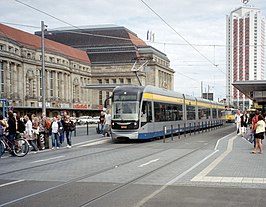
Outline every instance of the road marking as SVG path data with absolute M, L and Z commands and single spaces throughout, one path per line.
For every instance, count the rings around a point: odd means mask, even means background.
M 143 167 L 150 164 L 154 162 L 158 162 L 156 161 L 160 160 L 160 158 L 156 159 L 155 159 L 143 164 L 137 167 Z
M 208 173 L 209 173 L 231 152 L 233 147 L 233 141 L 238 137 L 236 136 L 235 136 L 230 139 L 229 139 L 226 151 L 224 152 L 211 163 L 203 170 L 190 181 L 206 181 L 206 178 L 203 177 L 206 177 Z M 209 177 L 208 177 L 209 179 L 211 178 Z
M 106 140 L 107 138 L 98 138 L 96 139 L 95 139 L 87 141 L 77 143 L 72 145 L 73 146 L 78 146 L 82 145 L 86 143 L 90 143 L 101 140 Z M 108 140 L 109 140 L 110 139 L 108 139 Z
M 31 163 L 35 163 L 44 162 L 52 160 L 62 158 L 66 156 L 57 156 L 59 157 L 48 158 L 50 159 L 39 160 L 31 162 Z
M 18 181 L 8 182 L 10 183 L 1 184 L 0 187 L 2 187 L 14 184 L 25 181 L 23 180 L 16 180 Z
M 232 151 L 233 147 L 233 141 L 239 136 L 235 136 L 230 139 L 229 139 L 226 151 L 218 157 L 208 166 L 192 179 L 191 180 L 191 181 L 198 182 L 202 182 L 221 183 L 255 183 L 266 184 L 266 178 L 261 178 L 241 177 L 224 177 L 206 176 Z
M 210 154 L 187 170 L 176 177 L 168 182 L 160 188 L 159 189 L 155 191 L 151 194 L 145 197 L 139 202 L 137 204 L 135 207 L 140 207 L 142 206 L 148 201 L 154 197 L 162 191 L 167 187 L 170 185 L 171 185 L 180 179 L 188 173 L 197 167 L 211 157 L 220 150 L 217 150 L 218 145 L 219 141 L 229 136 L 228 134 L 227 136 L 223 137 L 217 141 L 215 148 L 215 151 Z
M 103 140 L 91 142 L 87 144 L 81 145 L 78 146 L 78 148 L 90 146 L 101 144 L 102 144 L 106 143 L 110 141 L 110 139 L 105 139 Z

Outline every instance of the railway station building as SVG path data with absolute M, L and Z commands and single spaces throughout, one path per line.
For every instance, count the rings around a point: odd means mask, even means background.
M 75 44 L 68 44 L 63 37 L 65 35 L 67 40 L 70 33 L 65 31 L 61 34 L 57 33 L 47 33 L 45 39 L 45 57 L 46 83 L 46 104 L 47 116 L 51 116 L 62 113 L 65 110 L 69 111 L 71 116 L 92 115 L 98 115 L 103 106 L 104 100 L 111 95 L 110 92 L 88 89 L 84 87 L 93 84 L 103 85 L 114 84 L 132 84 L 139 85 L 138 77 L 142 85 L 154 85 L 162 88 L 173 89 L 174 79 L 174 71 L 170 67 L 170 62 L 165 54 L 149 46 L 132 32 L 123 27 L 105 27 L 103 28 L 89 29 L 89 33 L 100 34 L 87 41 L 75 42 L 78 39 L 82 37 L 91 37 L 83 34 L 74 38 Z M 28 113 L 40 114 L 42 110 L 42 85 L 41 70 L 42 68 L 41 37 L 8 26 L 0 23 L 0 90 L 2 99 L 6 99 L 15 112 L 23 114 Z M 100 37 L 107 34 L 117 38 Z M 60 38 L 52 40 L 51 36 L 60 36 Z M 133 70 L 139 70 L 137 78 Z M 139 67 L 145 63 L 145 67 Z

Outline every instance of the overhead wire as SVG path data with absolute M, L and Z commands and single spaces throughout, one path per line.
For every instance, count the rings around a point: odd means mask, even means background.
M 203 57 L 209 62 L 217 68 L 223 73 L 224 73 L 222 70 L 209 59 L 198 50 L 198 49 L 194 47 L 196 46 L 200 46 L 195 44 L 195 46 L 186 40 L 182 35 L 181 35 L 169 24 L 158 14 L 147 4 L 142 0 L 141 1 L 149 8 L 166 24 L 178 35 L 190 46 L 194 49 Z M 26 3 L 19 0 L 15 0 L 15 1 L 41 13 L 46 15 L 59 21 L 72 27 L 82 31 L 83 29 L 70 23 L 56 17 L 55 16 L 48 13 L 30 5 Z M 118 39 L 122 40 L 131 41 L 131 40 L 132 39 L 113 36 L 104 35 L 94 34 L 86 32 L 87 33 L 82 32 L 72 31 L 67 30 L 68 33 L 73 33 L 91 36 L 95 36 L 105 38 Z M 192 78 L 183 74 L 184 73 L 180 73 L 180 75 L 182 75 L 194 81 L 199 82 L 199 81 Z M 214 46 L 212 45 L 201 45 L 204 46 Z M 25 25 L 19 25 L 22 26 L 27 26 Z M 33 27 L 36 28 L 40 28 L 38 27 Z M 54 31 L 58 31 L 56 30 L 51 30 Z
M 203 54 L 194 46 L 185 38 L 172 27 L 167 21 L 163 18 L 153 9 L 143 0 L 140 1 L 147 7 L 160 19 L 171 29 L 182 39 L 191 47 L 196 51 L 205 59 L 221 72 L 224 74 L 226 73 L 222 70 L 214 63 L 207 57 Z

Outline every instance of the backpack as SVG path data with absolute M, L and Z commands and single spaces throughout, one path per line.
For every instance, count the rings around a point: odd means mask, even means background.
M 51 127 L 52 121 L 50 119 L 46 119 L 45 123 L 45 127 L 46 129 L 50 129 Z

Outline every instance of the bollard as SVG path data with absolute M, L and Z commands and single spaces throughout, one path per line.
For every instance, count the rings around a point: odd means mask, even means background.
M 190 137 L 191 135 L 191 123 L 189 123 L 189 127 Z
M 76 122 L 75 124 L 74 137 L 76 137 L 76 131 L 77 127 L 76 126 Z
M 88 124 L 90 123 L 86 122 L 87 128 L 87 135 L 89 135 L 89 125 Z
M 163 126 L 163 141 L 165 144 L 166 132 L 166 126 Z
M 171 139 L 173 142 L 173 125 L 171 125 Z
M 184 122 L 184 137 L 186 137 L 186 124 Z
M 178 124 L 178 137 L 180 140 L 180 124 Z
M 200 122 L 198 122 L 198 134 L 200 134 Z

